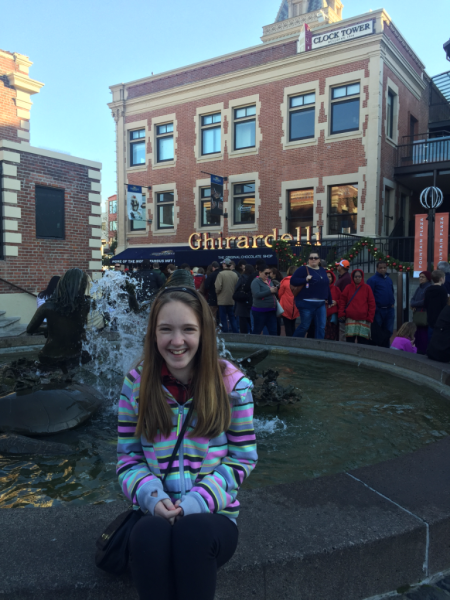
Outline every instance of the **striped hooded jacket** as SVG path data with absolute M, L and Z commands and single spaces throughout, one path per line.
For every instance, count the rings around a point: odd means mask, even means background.
M 153 444 L 147 441 L 144 435 L 135 437 L 138 418 L 138 400 L 142 365 L 126 375 L 120 397 L 118 418 L 117 475 L 124 494 L 132 503 L 153 514 L 156 504 L 164 498 L 169 498 L 174 502 L 179 499 L 185 515 L 204 512 L 219 513 L 235 521 L 239 513 L 239 503 L 236 498 L 240 486 L 257 464 L 256 440 L 253 425 L 253 415 L 252 382 L 227 361 L 223 381 L 230 396 L 232 412 L 230 428 L 213 439 L 189 437 L 198 422 L 195 411 L 163 488 L 162 481 L 183 423 L 193 399 L 189 399 L 184 405 L 180 405 L 165 387 L 167 401 L 172 411 L 172 430 L 169 437 L 165 438 L 158 434 Z

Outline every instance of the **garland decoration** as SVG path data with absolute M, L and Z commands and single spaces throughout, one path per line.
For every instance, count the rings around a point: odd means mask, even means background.
M 358 255 L 361 252 L 365 249 L 374 256 L 374 260 L 386 262 L 389 268 L 394 271 L 409 273 L 414 269 L 410 262 L 404 262 L 383 253 L 376 247 L 372 238 L 368 237 L 363 237 L 352 246 L 349 251 L 339 258 L 348 260 L 351 263 Z M 306 264 L 304 254 L 300 257 L 294 256 L 291 245 L 289 241 L 276 240 L 273 247 L 279 259 L 280 265 L 288 267 L 292 265 L 299 266 Z M 337 265 L 336 263 L 327 265 L 329 270 L 334 271 Z M 308 250 L 312 247 L 308 245 Z

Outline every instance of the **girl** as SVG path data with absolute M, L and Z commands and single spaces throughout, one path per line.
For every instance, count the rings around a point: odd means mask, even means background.
M 257 460 L 253 418 L 252 382 L 230 363 L 218 358 L 214 321 L 205 299 L 195 289 L 172 287 L 160 292 L 153 303 L 146 336 L 143 361 L 126 376 L 119 404 L 119 429 L 117 474 L 125 496 L 148 514 L 140 519 L 131 533 L 129 547 L 130 568 L 140 599 L 177 600 L 214 600 L 217 568 L 229 561 L 236 549 L 238 538 L 236 519 L 239 513 L 239 503 L 236 498 L 240 486 L 253 469 Z M 169 473 L 163 484 L 169 461 L 185 421 L 192 412 L 192 417 Z
M 37 308 L 38 308 L 51 298 L 56 288 L 57 284 L 60 279 L 60 276 L 53 276 L 49 282 L 46 289 L 40 292 L 37 297 Z M 47 319 L 44 319 L 43 323 L 47 323 Z
M 412 353 L 417 353 L 417 349 L 415 346 L 415 335 L 417 327 L 413 322 L 405 322 L 401 327 L 397 333 L 397 335 L 391 344 L 391 348 Z
M 325 339 L 339 341 L 338 307 L 341 294 L 340 288 L 335 287 L 336 277 L 333 271 L 327 269 L 327 275 L 329 282 L 331 295 L 333 301 L 331 306 L 327 306 L 327 320 L 325 330 Z
M 346 341 L 356 343 L 367 344 L 370 337 L 371 324 L 374 319 L 376 308 L 375 301 L 371 287 L 364 282 L 364 272 L 360 269 L 356 269 L 351 273 L 352 283 L 346 287 L 340 297 L 339 304 L 339 320 L 345 321 L 345 331 Z
M 290 266 L 287 272 L 287 276 L 283 278 L 280 285 L 278 294 L 279 296 L 279 301 L 284 311 L 282 316 L 285 328 L 285 333 L 287 337 L 292 337 L 295 330 L 295 326 L 296 320 L 299 316 L 299 312 L 295 304 L 294 297 L 290 287 L 291 278 L 297 268 L 296 266 Z

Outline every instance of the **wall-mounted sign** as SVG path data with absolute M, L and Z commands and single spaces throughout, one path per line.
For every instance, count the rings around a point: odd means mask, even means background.
M 142 187 L 134 185 L 127 185 L 127 209 L 128 219 L 135 221 L 146 221 L 146 207 L 145 200 L 142 195 Z
M 351 40 L 375 33 L 375 21 L 372 19 L 361 23 L 351 25 L 334 30 L 315 34 L 311 31 L 308 25 L 305 25 L 301 31 L 298 43 L 298 52 L 310 51 L 334 44 Z
M 414 277 L 418 277 L 421 272 L 427 270 L 427 261 L 428 227 L 427 214 L 415 214 L 415 233 L 414 256 Z
M 234 247 L 239 249 L 258 248 L 262 245 L 268 248 L 272 248 L 274 240 L 290 241 L 294 241 L 294 236 L 288 233 L 279 235 L 277 228 L 274 228 L 270 234 L 255 235 L 251 236 L 242 235 L 238 236 L 229 236 L 223 237 L 222 234 L 215 238 L 211 237 L 206 233 L 195 232 L 190 235 L 188 240 L 189 246 L 192 250 L 221 249 L 231 249 L 231 242 L 234 242 Z M 301 241 L 301 229 L 306 230 L 306 243 L 311 244 L 311 231 L 312 227 L 306 227 L 304 228 L 296 227 L 296 236 L 297 244 L 300 245 Z M 314 245 L 321 246 L 321 230 L 319 227 L 315 235 L 315 240 Z
M 211 210 L 210 212 L 211 216 L 223 216 L 223 178 L 215 175 L 211 175 Z
M 449 225 L 449 213 L 436 213 L 435 218 L 434 247 L 434 264 L 436 269 L 439 262 L 443 261 L 448 262 L 448 247 Z

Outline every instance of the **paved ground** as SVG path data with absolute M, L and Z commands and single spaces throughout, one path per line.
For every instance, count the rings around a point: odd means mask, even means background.
M 433 585 L 423 585 L 417 588 L 411 588 L 409 591 L 405 590 L 397 590 L 402 593 L 380 597 L 379 600 L 450 600 L 450 575 L 447 575 L 434 583 Z

